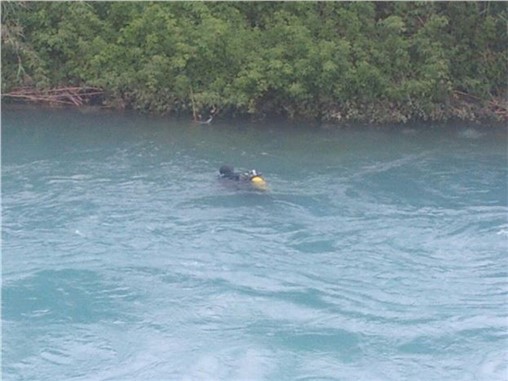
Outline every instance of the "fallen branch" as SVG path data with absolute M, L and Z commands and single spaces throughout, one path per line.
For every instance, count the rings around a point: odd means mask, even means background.
M 46 97 L 34 96 L 34 95 L 14 94 L 10 93 L 8 94 L 2 94 L 2 97 L 18 98 L 27 99 L 31 101 L 38 102 L 48 102 L 48 98 Z M 51 99 L 51 102 L 61 103 L 68 104 L 73 104 L 72 102 L 59 100 L 57 99 Z
M 66 87 L 43 90 L 39 90 L 32 88 L 18 88 L 8 93 L 2 94 L 2 97 L 18 99 L 22 99 L 33 102 L 38 102 L 57 103 L 73 105 L 80 107 L 86 102 L 90 101 L 91 98 L 103 94 L 103 90 L 99 88 L 83 86 L 85 87 Z
M 83 87 L 69 87 L 59 88 L 49 89 L 45 91 L 48 92 L 58 92 L 69 91 L 71 92 L 76 91 L 80 92 L 82 91 L 93 90 L 102 91 L 101 89 L 93 87 L 89 87 L 85 86 Z
M 461 96 L 473 98 L 481 101 L 483 99 L 479 97 L 468 93 L 457 90 L 454 90 L 454 93 Z

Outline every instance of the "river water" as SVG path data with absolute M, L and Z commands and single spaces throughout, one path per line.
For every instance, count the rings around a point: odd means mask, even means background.
M 331 128 L 266 122 L 257 124 L 216 120 L 212 125 L 197 125 L 187 121 L 102 111 L 55 110 L 3 106 L 2 115 L 2 380 L 506 380 L 508 376 L 508 275 L 507 129 L 490 127 Z M 217 168 L 225 163 L 262 172 L 270 185 L 265 193 L 227 186 L 217 180 Z

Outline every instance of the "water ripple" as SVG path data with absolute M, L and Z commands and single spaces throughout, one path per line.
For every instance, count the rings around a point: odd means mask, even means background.
M 49 126 L 37 130 L 45 143 L 18 135 L 13 127 L 5 131 L 32 149 L 8 146 L 2 174 L 2 249 L 3 375 L 5 379 L 137 380 L 141 379 L 288 380 L 389 380 L 412 379 L 439 380 L 503 380 L 508 370 L 506 304 L 508 300 L 507 259 L 506 151 L 486 133 L 462 135 L 458 142 L 444 135 L 419 130 L 410 134 L 370 131 L 315 132 L 313 140 L 303 131 L 280 135 L 277 129 L 244 131 L 221 125 L 199 127 L 152 121 L 142 133 L 128 119 L 93 132 L 108 131 L 119 138 L 93 138 L 73 126 L 74 117 L 65 121 L 65 134 L 58 134 Z M 216 180 L 216 168 L 233 157 L 248 169 L 254 159 L 269 179 L 270 191 L 263 194 L 223 187 Z M 64 138 L 53 152 L 43 147 Z

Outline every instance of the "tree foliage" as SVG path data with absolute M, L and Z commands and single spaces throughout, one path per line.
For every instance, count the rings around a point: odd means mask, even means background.
M 410 120 L 443 120 L 454 117 L 475 118 L 490 115 L 506 106 L 507 72 L 507 3 L 503 2 L 81 2 L 2 2 L 2 93 L 25 86 L 43 89 L 72 85 L 101 87 L 106 93 L 105 102 L 110 105 L 160 113 L 178 114 L 215 107 L 225 114 L 279 115 L 335 121 L 348 120 L 380 122 L 404 122 Z

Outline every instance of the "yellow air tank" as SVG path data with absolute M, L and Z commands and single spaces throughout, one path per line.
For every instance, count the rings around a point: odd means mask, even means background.
M 267 188 L 267 184 L 265 180 L 260 176 L 255 176 L 250 179 L 250 180 L 253 187 L 259 190 L 266 190 Z

